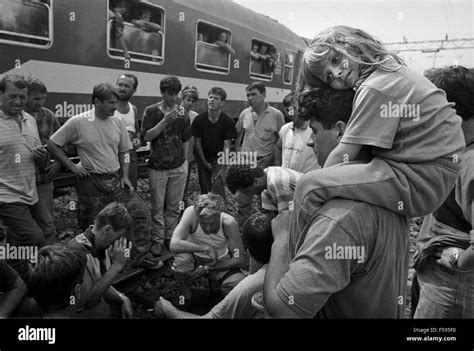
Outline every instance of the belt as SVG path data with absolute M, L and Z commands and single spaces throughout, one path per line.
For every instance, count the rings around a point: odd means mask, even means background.
M 89 172 L 89 173 L 91 177 L 102 178 L 113 178 L 117 176 L 118 174 L 118 172 L 112 173 L 97 173 Z

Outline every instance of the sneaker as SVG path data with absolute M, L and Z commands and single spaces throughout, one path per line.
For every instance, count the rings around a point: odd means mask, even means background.
M 154 241 L 151 246 L 149 251 L 150 251 L 153 256 L 160 256 L 162 253 L 164 248 L 162 243 Z
M 164 266 L 163 262 L 155 258 L 151 253 L 146 253 L 148 254 L 143 254 L 135 260 L 135 261 L 132 265 L 132 267 L 137 268 L 156 269 L 160 269 Z

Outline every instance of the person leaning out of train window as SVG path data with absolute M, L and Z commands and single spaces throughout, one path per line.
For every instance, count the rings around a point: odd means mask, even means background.
M 262 74 L 264 74 L 271 75 L 275 69 L 276 65 L 275 54 L 275 48 L 272 46 L 268 47 L 267 45 L 261 45 L 259 52 L 261 60 L 262 60 Z
M 113 9 L 108 11 L 108 16 L 109 20 L 112 20 L 112 28 L 115 34 L 115 39 L 119 44 L 123 51 L 125 59 L 130 60 L 131 58 L 128 51 L 124 36 L 124 16 L 127 14 L 129 6 L 126 1 L 121 1 L 117 3 Z
M 209 34 L 206 32 L 198 32 L 198 41 L 203 42 L 209 42 Z
M 259 50 L 259 46 L 256 42 L 252 44 L 252 49 L 250 52 L 250 58 L 251 66 L 250 71 L 256 73 L 260 73 L 261 71 L 261 64 Z
M 215 42 L 216 45 L 222 50 L 227 52 L 231 54 L 235 54 L 236 53 L 234 49 L 228 44 L 228 33 L 227 33 L 223 31 L 219 34 L 218 38 Z
M 132 24 L 136 26 L 138 28 L 146 32 L 151 32 L 162 33 L 162 27 L 158 24 L 152 21 L 151 20 L 151 10 L 148 9 L 144 9 L 138 20 L 136 19 L 132 20 Z

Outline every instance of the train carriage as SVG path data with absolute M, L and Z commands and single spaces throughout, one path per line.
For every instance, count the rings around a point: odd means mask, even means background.
M 202 97 L 195 109 L 205 110 L 205 98 L 208 90 L 213 86 L 221 86 L 228 92 L 228 101 L 223 110 L 235 119 L 246 105 L 245 86 L 256 80 L 264 81 L 267 86 L 267 101 L 277 105 L 291 89 L 294 83 L 297 64 L 305 43 L 303 39 L 275 20 L 247 9 L 229 0 L 151 0 L 147 1 L 131 0 L 0 0 L 0 74 L 11 73 L 35 75 L 45 83 L 49 91 L 47 105 L 62 121 L 91 107 L 90 94 L 95 83 L 106 81 L 114 82 L 121 72 L 128 71 L 138 76 L 139 84 L 137 92 L 132 100 L 141 114 L 146 106 L 157 101 L 160 79 L 166 75 L 177 75 L 184 84 L 192 84 L 199 89 Z M 124 17 L 124 36 L 131 60 L 125 60 L 123 52 L 115 37 L 110 13 L 120 1 L 126 4 L 126 13 Z M 256 65 L 250 54 L 253 45 L 273 56 L 274 64 L 272 71 Z M 148 21 L 161 27 L 160 33 L 142 30 L 138 25 L 144 13 L 148 15 Z M 214 43 L 222 32 L 226 33 L 228 43 L 235 51 L 235 55 L 224 50 Z

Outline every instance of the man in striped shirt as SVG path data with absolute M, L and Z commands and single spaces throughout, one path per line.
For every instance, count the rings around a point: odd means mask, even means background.
M 28 89 L 27 83 L 24 77 L 16 75 L 6 75 L 0 81 L 0 100 L 1 104 L 0 117 L 0 167 L 1 171 L 0 182 L 0 219 L 9 229 L 7 238 L 10 244 L 16 246 L 25 246 L 34 245 L 40 247 L 44 245 L 44 239 L 42 231 L 30 214 L 30 209 L 38 200 L 35 178 L 35 160 L 42 160 L 46 155 L 46 150 L 41 146 L 36 123 L 33 117 L 23 111 L 27 99 Z M 26 261 L 9 261 L 9 263 L 23 278 L 27 271 Z
M 297 172 L 291 169 L 279 167 L 270 167 L 263 169 L 259 167 L 252 168 L 248 165 L 241 165 L 237 166 L 231 166 L 227 172 L 226 183 L 229 189 L 233 193 L 239 191 L 245 194 L 261 194 L 262 208 L 265 210 L 279 212 L 286 210 L 291 209 L 293 196 L 297 181 L 301 177 L 302 173 Z

